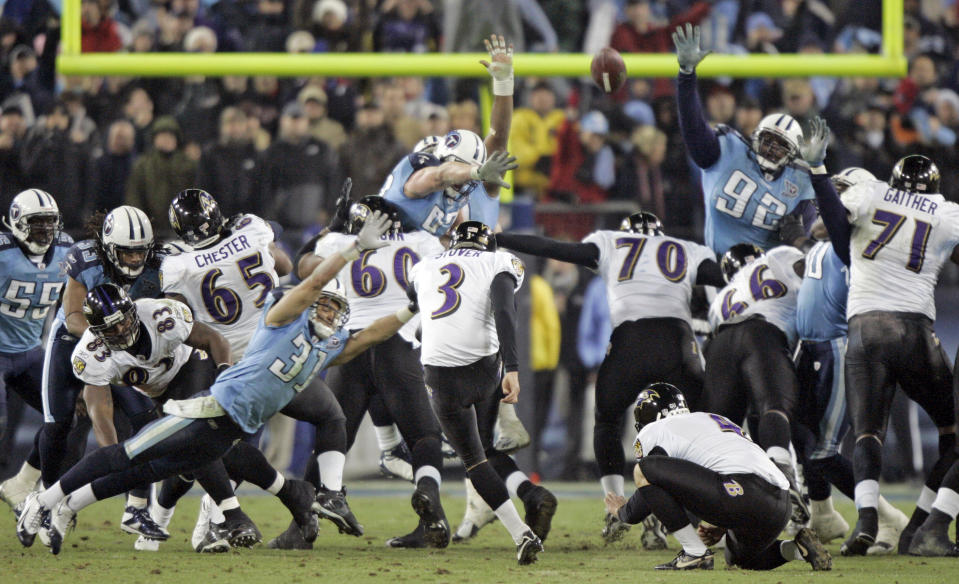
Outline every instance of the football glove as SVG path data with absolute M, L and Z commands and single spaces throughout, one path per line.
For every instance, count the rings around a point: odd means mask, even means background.
M 704 51 L 701 47 L 701 30 L 700 26 L 694 26 L 690 23 L 685 23 L 685 31 L 682 26 L 677 27 L 676 31 L 672 34 L 672 39 L 676 48 L 677 56 L 681 71 L 685 73 L 694 73 L 696 66 L 712 51 Z
M 392 224 L 392 220 L 389 214 L 383 213 L 379 211 L 375 211 L 365 222 L 357 235 L 356 244 L 357 250 L 361 253 L 365 251 L 385 247 L 390 243 L 380 238 L 389 229 Z
M 808 139 L 804 136 L 800 142 L 800 154 L 810 167 L 815 168 L 821 166 L 823 163 L 828 145 L 831 136 L 831 132 L 823 118 L 817 116 L 812 120 Z
M 495 151 L 482 166 L 475 166 L 471 169 L 470 176 L 471 180 L 478 180 L 497 185 L 501 187 L 509 189 L 511 185 L 504 181 L 502 177 L 506 172 L 517 168 L 516 157 L 511 155 L 505 151 Z
M 350 207 L 352 203 L 351 199 L 352 179 L 348 176 L 342 185 L 340 195 L 335 204 L 335 212 L 329 226 L 330 231 L 341 232 L 348 221 Z

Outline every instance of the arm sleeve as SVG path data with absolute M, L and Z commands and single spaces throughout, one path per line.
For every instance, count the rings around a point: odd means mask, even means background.
M 322 231 L 308 241 L 299 249 L 293 262 L 294 267 L 297 266 L 302 257 L 309 254 L 313 254 L 317 243 L 322 236 L 326 234 L 326 233 Z
M 540 236 L 505 233 L 498 233 L 496 237 L 497 244 L 502 247 L 519 252 L 543 257 L 547 257 L 584 266 L 591 269 L 597 269 L 599 260 L 599 248 L 593 243 L 579 243 L 561 242 Z
M 516 314 L 514 292 L 516 281 L 511 274 L 501 272 L 494 278 L 490 288 L 492 309 L 500 346 L 500 351 L 506 372 L 518 371 L 518 357 L 516 341 Z
M 717 135 L 709 126 L 705 118 L 702 105 L 698 93 L 695 73 L 688 74 L 680 72 L 678 76 L 677 106 L 680 129 L 689 154 L 699 168 L 709 168 L 718 161 L 721 151 Z
M 725 287 L 726 283 L 719 263 L 714 260 L 708 259 L 701 262 L 697 269 L 696 285 L 713 286 L 720 289 Z
M 620 507 L 617 514 L 620 520 L 628 524 L 636 525 L 642 521 L 653 512 L 638 488 L 624 506 Z
M 851 227 L 847 218 L 847 212 L 827 175 L 823 174 L 812 175 L 812 183 L 821 214 L 836 253 L 842 262 L 848 266 L 850 262 L 850 253 L 849 249 L 851 233 Z
M 804 200 L 799 202 L 791 214 L 801 217 L 803 226 L 807 235 L 809 234 L 809 230 L 817 218 L 818 212 L 814 203 L 812 200 Z

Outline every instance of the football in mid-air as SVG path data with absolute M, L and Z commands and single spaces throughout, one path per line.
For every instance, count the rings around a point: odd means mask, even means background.
M 606 94 L 612 94 L 619 90 L 625 83 L 627 76 L 625 64 L 619 52 L 614 49 L 609 47 L 605 47 L 598 52 L 592 59 L 590 70 L 592 79 Z

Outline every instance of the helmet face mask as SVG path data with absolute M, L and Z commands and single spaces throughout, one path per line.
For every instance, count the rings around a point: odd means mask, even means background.
M 741 243 L 733 246 L 724 254 L 720 262 L 720 266 L 725 280 L 728 284 L 738 272 L 744 267 L 764 255 L 762 250 L 753 244 L 747 243 Z
M 105 254 L 112 265 L 125 277 L 132 278 L 139 276 L 153 252 L 154 242 L 152 226 L 145 213 L 137 208 L 129 206 L 122 206 L 113 210 L 105 217 L 101 234 L 101 241 Z
M 786 114 L 772 114 L 762 119 L 753 134 L 752 139 L 752 149 L 756 157 L 757 162 L 764 172 L 771 174 L 777 174 L 781 171 L 799 155 L 799 145 L 803 136 L 799 123 L 793 118 Z
M 325 286 L 319 297 L 310 308 L 309 319 L 315 334 L 321 339 L 325 339 L 331 336 L 341 329 L 348 321 L 350 313 L 349 303 L 344 293 L 345 289 L 338 279 L 334 278 Z
M 4 222 L 18 242 L 27 249 L 29 253 L 38 255 L 46 253 L 62 229 L 62 218 L 55 200 L 50 194 L 38 189 L 30 189 L 17 194 L 11 203 L 8 215 Z
M 477 249 L 483 251 L 495 251 L 497 247 L 494 234 L 490 228 L 481 222 L 477 221 L 465 221 L 457 226 L 451 237 L 450 245 L 450 249 L 465 248 Z
M 171 203 L 168 212 L 170 224 L 179 237 L 188 245 L 194 248 L 203 248 L 217 241 L 223 229 L 225 221 L 216 200 L 207 192 L 201 189 L 192 188 L 179 192 Z
M 135 304 L 120 287 L 113 284 L 105 284 L 96 287 L 87 294 L 82 309 L 84 315 L 90 327 L 91 332 L 111 350 L 124 350 L 134 345 L 139 337 L 141 327 Z
M 689 413 L 689 409 L 685 397 L 679 389 L 669 383 L 651 383 L 639 393 L 633 412 L 635 422 L 634 426 L 638 433 L 648 424 L 673 415 Z
M 620 230 L 650 236 L 659 236 L 664 234 L 662 224 L 658 217 L 651 213 L 643 211 L 634 213 L 623 219 L 620 225 Z

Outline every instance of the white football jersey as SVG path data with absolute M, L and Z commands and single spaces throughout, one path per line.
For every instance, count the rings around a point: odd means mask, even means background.
M 424 257 L 441 253 L 444 248 L 436 237 L 424 230 L 385 236 L 381 238 L 390 242 L 388 246 L 364 252 L 359 259 L 349 263 L 342 269 L 338 276 L 345 286 L 350 307 L 350 317 L 346 325 L 352 331 L 363 329 L 379 318 L 393 314 L 410 303 L 406 291 L 409 285 L 409 274 L 412 267 Z M 315 255 L 325 258 L 337 253 L 355 240 L 357 236 L 331 232 L 316 242 Z M 418 314 L 400 329 L 399 334 L 406 340 L 417 345 L 414 336 L 420 321 Z
M 193 329 L 193 314 L 187 305 L 170 299 L 140 299 L 135 301 L 137 313 L 142 324 L 141 334 L 149 334 L 151 355 L 134 355 L 125 350 L 111 351 L 93 333 L 90 329 L 86 330 L 72 353 L 72 363 L 74 375 L 86 384 L 96 386 L 117 385 L 130 386 L 150 397 L 160 396 L 188 359 L 193 349 L 184 343 Z
M 842 201 L 848 212 L 852 230 L 850 246 L 851 263 L 847 318 L 870 311 L 921 313 L 935 321 L 934 289 L 943 266 L 959 242 L 959 205 L 947 201 L 939 194 L 924 195 L 898 190 L 882 182 L 870 181 L 855 185 L 843 193 Z
M 583 243 L 592 243 L 599 248 L 599 272 L 605 283 L 613 328 L 624 322 L 647 318 L 675 317 L 691 322 L 690 299 L 699 266 L 705 259 L 715 260 L 715 254 L 707 247 L 691 242 L 666 236 L 648 236 L 621 231 L 606 230 L 594 232 L 583 239 Z
M 709 314 L 710 327 L 715 332 L 723 322 L 735 322 L 753 315 L 760 315 L 785 333 L 791 347 L 797 341 L 796 320 L 797 297 L 802 280 L 793 267 L 796 262 L 804 258 L 804 254 L 796 248 L 789 246 L 779 246 L 768 251 L 761 257 L 740 269 L 726 287 L 721 290 L 710 305 Z
M 490 288 L 494 278 L 501 272 L 509 273 L 516 281 L 514 291 L 519 289 L 523 282 L 525 269 L 523 264 L 516 256 L 504 251 L 488 252 L 465 248 L 447 250 L 440 254 L 424 258 L 412 268 L 410 276 L 418 297 L 422 327 L 421 362 L 425 365 L 450 367 L 470 364 L 499 351 L 499 341 L 492 312 Z
M 240 360 L 256 328 L 261 309 L 270 291 L 278 284 L 279 278 L 275 270 L 275 262 L 269 247 L 274 238 L 274 231 L 265 221 L 254 215 L 244 215 L 229 225 L 232 233 L 207 248 L 195 250 L 189 249 L 179 254 L 165 257 L 161 266 L 161 284 L 164 293 L 181 295 L 192 308 L 197 320 L 211 327 L 225 337 L 230 344 L 234 360 Z
M 648 454 L 656 447 L 662 448 L 668 456 L 688 461 L 722 474 L 754 474 L 784 490 L 790 487 L 786 477 L 767 456 L 763 450 L 745 435 L 740 427 L 721 415 L 702 412 L 675 414 L 644 426 L 633 443 L 637 460 Z

